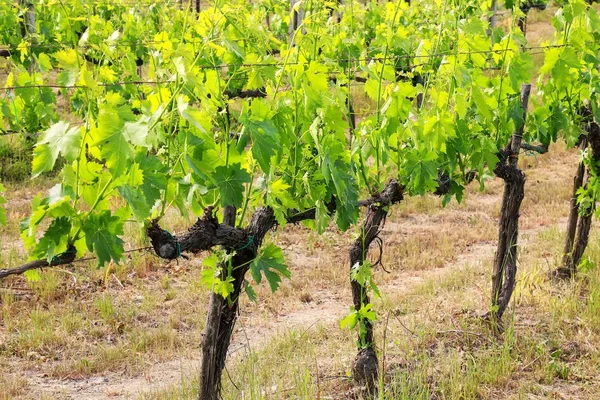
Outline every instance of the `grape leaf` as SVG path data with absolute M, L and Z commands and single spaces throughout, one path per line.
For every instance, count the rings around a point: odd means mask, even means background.
M 270 174 L 271 161 L 271 157 L 275 155 L 281 148 L 277 135 L 277 129 L 271 120 L 256 121 L 248 119 L 243 122 L 250 133 L 252 141 L 252 145 L 251 149 L 253 157 L 257 160 L 261 168 L 266 174 Z
M 74 161 L 78 154 L 81 140 L 80 128 L 76 127 L 69 128 L 69 123 L 61 121 L 52 126 L 43 133 L 34 149 L 34 157 L 32 163 L 32 174 L 34 178 L 42 173 L 52 170 L 59 155 L 61 155 L 70 162 Z
M 51 262 L 53 257 L 67 249 L 67 245 L 68 235 L 71 229 L 71 221 L 69 217 L 63 216 L 54 219 L 46 230 L 42 238 L 40 239 L 31 255 L 33 258 L 46 258 L 49 263 Z
M 114 176 L 119 176 L 125 171 L 130 161 L 134 156 L 133 150 L 125 135 L 123 122 L 115 112 L 104 112 L 100 115 L 97 129 L 94 130 L 96 142 L 94 144 L 101 149 L 100 156 L 106 160 L 106 165 L 110 171 Z
M 575 68 L 579 67 L 581 62 L 574 49 L 570 47 L 562 47 L 560 48 L 554 48 L 550 49 L 545 52 L 545 58 L 543 66 L 538 70 L 542 75 L 550 71 L 553 78 L 558 84 L 564 77 L 568 76 L 570 68 Z
M 257 301 L 257 297 L 256 293 L 253 288 L 246 279 L 245 281 L 244 279 L 244 289 L 249 298 L 252 302 L 256 302 Z
M 271 161 L 271 157 L 281 150 L 281 145 L 279 139 L 278 130 L 273 121 L 270 109 L 266 103 L 260 99 L 255 99 L 250 106 L 250 117 L 246 110 L 243 111 L 239 121 L 244 124 L 249 133 L 252 140 L 252 145 L 251 149 L 253 157 L 257 160 L 261 168 L 266 174 L 270 174 Z
M 201 272 L 201 283 L 212 290 L 217 294 L 227 299 L 232 292 L 233 294 L 234 288 L 233 283 L 235 279 L 229 275 L 223 280 L 221 279 L 222 269 L 217 265 L 218 261 L 218 258 L 216 254 L 213 255 L 204 259 L 203 263 L 206 267 Z
M 161 190 L 164 190 L 167 186 L 167 180 L 165 175 L 168 170 L 168 166 L 164 165 L 156 156 L 148 156 L 145 151 L 140 151 L 135 159 L 143 173 L 143 181 L 141 188 L 148 205 L 150 209 L 161 196 Z
M 222 206 L 234 205 L 237 208 L 241 207 L 243 198 L 244 187 L 243 184 L 251 182 L 251 177 L 245 169 L 241 168 L 241 164 L 237 163 L 227 167 L 225 166 L 220 166 L 216 168 L 212 177 L 215 185 L 219 188 L 221 196 L 221 202 Z
M 350 312 L 340 323 L 340 328 L 343 329 L 354 329 L 356 326 L 358 322 L 358 313 L 353 306 L 350 308 Z
M 433 151 L 421 152 L 414 151 L 407 154 L 405 166 L 404 168 L 405 174 L 410 179 L 407 187 L 411 193 L 423 195 L 427 192 L 434 191 L 437 187 L 437 170 L 438 164 L 436 160 L 436 155 Z
M 106 263 L 110 261 L 119 262 L 122 257 L 124 249 L 123 246 L 124 242 L 118 235 L 123 235 L 123 223 L 119 217 L 111 215 L 110 211 L 106 210 L 98 214 L 90 215 L 83 224 L 82 230 L 85 234 L 85 238 L 88 249 L 95 252 L 97 256 L 97 266 L 101 267 Z
M 278 288 L 281 281 L 281 275 L 289 278 L 291 274 L 285 262 L 281 248 L 272 244 L 270 244 L 262 249 L 250 265 L 250 272 L 254 281 L 259 285 L 262 279 L 261 273 L 263 274 L 267 280 L 272 292 L 275 292 Z
M 120 194 L 127 202 L 133 213 L 135 217 L 138 222 L 142 222 L 151 215 L 151 207 L 153 204 L 149 203 L 144 195 L 143 191 L 130 185 L 124 185 L 117 188 Z

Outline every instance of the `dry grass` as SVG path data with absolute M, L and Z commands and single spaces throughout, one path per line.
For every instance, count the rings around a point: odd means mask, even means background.
M 593 399 L 600 394 L 596 383 L 599 355 L 594 345 L 600 332 L 599 302 L 600 274 L 595 268 L 574 282 L 555 284 L 544 278 L 559 256 L 572 174 L 579 155 L 557 144 L 549 154 L 520 161 L 528 177 L 521 217 L 520 281 L 504 332 L 499 334 L 473 316 L 487 309 L 490 271 L 502 183 L 490 180 L 482 193 L 476 185 L 468 188 L 464 202 L 442 208 L 438 197 L 410 198 L 392 211 L 382 236 L 384 243 L 383 263 L 390 275 L 379 269 L 375 274 L 384 298 L 374 300 L 380 317 L 376 334 L 382 360 L 385 342 L 385 385 L 387 398 L 561 398 Z M 166 265 L 149 254 L 133 255 L 123 264 L 96 271 L 91 264 L 43 272 L 43 281 L 29 284 L 21 276 L 2 281 L 0 333 L 0 366 L 13 372 L 3 377 L 0 394 L 4 398 L 67 398 L 75 391 L 94 398 L 117 397 L 172 398 L 189 398 L 194 392 L 199 345 L 204 322 L 207 291 L 199 282 L 200 259 Z M 224 384 L 227 398 L 249 397 L 256 398 L 316 398 L 319 394 L 344 398 L 352 387 L 348 375 L 354 352 L 354 334 L 336 327 L 350 305 L 347 250 L 355 232 L 340 233 L 332 229 L 320 237 L 300 226 L 290 226 L 270 238 L 284 249 L 294 277 L 273 294 L 263 284 L 256 289 L 260 300 L 253 304 L 244 297 Z M 27 200 L 37 188 L 19 189 L 12 187 L 9 199 L 9 215 L 13 224 L 28 211 Z M 1 264 L 22 260 L 23 253 L 3 248 Z M 172 231 L 182 230 L 188 222 L 172 214 L 168 224 Z M 589 253 L 595 263 L 599 257 L 598 241 L 592 240 Z M 13 225 L 2 231 L 3 239 L 12 239 Z M 130 238 L 140 238 L 135 227 L 129 229 Z

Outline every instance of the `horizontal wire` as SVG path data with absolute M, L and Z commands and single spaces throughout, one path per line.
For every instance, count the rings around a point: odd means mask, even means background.
M 97 50 L 90 46 L 97 46 L 104 45 L 110 47 L 123 47 L 125 48 L 139 45 L 142 47 L 149 47 L 146 45 L 158 45 L 166 43 L 170 43 L 178 45 L 191 44 L 205 44 L 206 40 L 185 40 L 181 42 L 176 37 L 171 40 L 115 40 L 114 43 L 93 43 L 89 45 L 79 45 L 75 46 L 71 43 L 64 42 L 43 44 L 35 43 L 31 43 L 24 45 L 20 44 L 13 48 L 8 44 L 0 44 L 0 50 L 11 51 L 18 51 L 25 48 L 30 50 L 37 49 L 52 49 L 56 47 L 61 50 L 68 49 Z M 414 54 L 391 55 L 387 58 L 426 58 L 437 57 L 447 55 L 457 55 L 478 54 L 493 53 L 500 54 L 504 52 L 516 51 L 515 49 L 506 49 L 486 50 L 452 51 L 440 52 L 420 55 Z M 569 47 L 568 43 L 563 45 L 525 46 L 522 50 L 527 51 L 537 49 L 544 49 Z M 369 60 L 369 58 L 356 58 L 355 61 Z M 267 65 L 279 65 L 276 63 L 271 63 Z M 222 67 L 227 67 L 229 64 L 223 64 Z M 345 60 L 352 61 L 352 57 Z M 378 49 L 367 49 L 367 51 L 372 50 Z M 267 50 L 266 55 L 269 55 Z
M 44 88 L 65 89 L 69 89 L 86 88 L 90 86 L 82 85 L 68 85 L 48 84 L 46 85 L 31 85 L 11 86 L 5 87 L 0 89 L 6 91 L 24 89 L 40 89 Z M 166 80 L 164 81 L 123 81 L 112 83 L 98 83 L 97 85 L 101 87 L 107 87 L 127 85 L 133 85 L 137 86 L 148 85 L 155 85 L 171 83 L 175 82 L 175 80 Z M 331 75 L 338 74 L 342 77 L 347 77 L 347 74 L 337 71 L 321 72 Z M 479 69 L 483 71 L 488 71 L 499 70 L 501 67 L 488 67 Z M 242 81 L 247 79 L 245 78 L 233 78 L 229 79 L 223 78 L 224 80 L 235 81 Z M 421 64 L 416 64 L 409 67 L 414 68 L 430 65 L 428 63 L 423 63 Z M 438 67 L 446 65 L 454 65 L 450 62 L 440 63 Z M 531 55 L 544 54 L 544 52 L 532 52 Z M 361 82 L 360 84 L 365 84 Z
M 495 50 L 467 51 L 442 52 L 426 55 L 391 55 L 386 57 L 352 58 L 333 60 L 318 60 L 319 64 L 348 63 L 379 61 L 387 61 L 403 59 L 421 58 L 432 58 L 446 56 L 451 56 L 481 54 L 500 54 L 510 52 L 518 53 L 519 50 L 511 49 L 499 49 Z M 301 62 L 273 63 L 244 63 L 232 64 L 204 65 L 196 66 L 200 69 L 213 69 L 238 68 L 243 67 L 247 68 L 260 67 L 274 67 L 291 66 L 308 65 L 314 61 L 306 61 Z M 530 50 L 544 50 L 554 48 L 560 48 L 571 47 L 567 44 L 561 45 L 552 45 L 523 47 L 520 51 L 526 52 L 532 54 L 540 54 L 544 52 L 534 52 L 530 53 Z M 131 82 L 131 84 L 154 84 L 154 82 Z M 427 63 L 408 66 L 412 68 L 429 64 Z M 98 84 L 101 86 L 107 86 L 118 85 L 118 82 L 113 84 Z M 48 87 L 63 87 L 59 85 L 51 85 Z M 68 86 L 75 88 L 76 86 Z

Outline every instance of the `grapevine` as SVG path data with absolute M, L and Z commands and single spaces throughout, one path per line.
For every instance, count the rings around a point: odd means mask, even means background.
M 569 1 L 555 16 L 556 38 L 551 45 L 527 46 L 525 23 L 528 9 L 543 3 L 506 3 L 515 12 L 507 28 L 490 31 L 487 21 L 494 12 L 471 1 L 410 2 L 338 2 L 327 6 L 317 1 L 292 2 L 291 10 L 285 1 L 219 2 L 199 12 L 170 1 L 151 4 L 51 1 L 36 2 L 36 31 L 22 30 L 24 7 L 0 3 L 1 47 L 12 64 L 0 97 L 0 132 L 16 132 L 34 140 L 32 178 L 58 171 L 61 182 L 32 200 L 30 214 L 22 223 L 21 236 L 32 263 L 16 271 L 66 264 L 92 253 L 99 268 L 124 259 L 124 223 L 133 220 L 145 232 L 157 257 L 169 260 L 207 251 L 201 280 L 212 290 L 204 342 L 200 397 L 208 400 L 216 397 L 242 293 L 257 301 L 253 287 L 266 281 L 273 292 L 290 274 L 281 249 L 269 241 L 268 232 L 299 222 L 323 234 L 333 220 L 341 231 L 356 226 L 362 205 L 367 211 L 350 253 L 350 275 L 354 304 L 341 326 L 360 329 L 354 377 L 374 395 L 377 378 L 377 358 L 368 367 L 363 356 L 377 353 L 372 329 L 377 317 L 369 296 L 379 294 L 367 253 L 383 227 L 390 208 L 406 196 L 441 195 L 444 203 L 462 199 L 465 186 L 476 179 L 482 187 L 493 174 L 505 180 L 507 193 L 503 207 L 500 237 L 493 274 L 492 312 L 499 320 L 508 305 L 516 279 L 518 216 L 526 178 L 516 165 L 521 148 L 543 153 L 559 136 L 572 146 L 581 141 L 583 123 L 587 123 L 592 150 L 585 160 L 589 179 L 577 189 L 578 208 L 589 218 L 599 197 L 596 150 L 598 65 L 596 40 L 600 32 L 596 10 L 578 0 Z M 175 210 L 192 222 L 186 234 L 171 234 L 165 216 Z M 538 92 L 528 106 L 530 84 L 539 71 Z M 533 54 L 544 53 L 544 65 L 534 74 Z M 5 199 L 0 196 L 0 224 L 6 224 Z M 365 100 L 364 109 L 358 109 L 356 89 Z M 56 106 L 58 97 L 67 99 L 67 109 Z

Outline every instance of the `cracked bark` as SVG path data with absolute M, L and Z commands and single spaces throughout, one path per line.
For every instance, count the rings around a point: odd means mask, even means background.
M 573 250 L 579 217 L 579 206 L 577 200 L 577 192 L 583 185 L 585 169 L 584 161 L 580 161 L 573 179 L 573 189 L 569 208 L 570 210 L 567 225 L 567 230 L 562 261 L 563 267 L 556 270 L 554 275 L 566 277 L 570 277 L 573 269 Z M 582 149 L 587 146 L 587 140 L 583 140 L 582 145 Z
M 517 166 L 519 153 L 527 114 L 527 109 L 531 86 L 528 84 L 521 87 L 521 105 L 523 112 L 523 124 L 514 132 L 506 149 L 500 152 L 500 161 L 495 165 L 494 174 L 504 180 L 505 184 L 500 216 L 498 246 L 494 259 L 492 277 L 492 314 L 496 319 L 500 320 L 508 305 L 515 286 L 517 269 L 517 255 L 518 227 L 520 206 L 524 196 L 525 175 Z
M 589 234 L 591 227 L 593 214 L 596 208 L 595 199 L 591 199 L 593 200 L 583 212 L 579 206 L 579 220 L 577 226 L 577 235 L 574 244 L 570 262 L 567 266 L 570 272 L 570 277 L 576 273 L 576 269 L 580 262 L 587 247 L 589 239 Z M 591 164 L 588 168 L 587 175 L 586 188 L 589 183 L 591 176 L 596 173 L 598 165 L 600 162 L 600 126 L 592 120 L 588 125 L 587 129 L 588 133 L 588 145 L 591 151 Z
M 582 116 L 587 120 L 585 128 L 587 132 L 587 136 L 582 139 L 581 143 L 582 149 L 589 148 L 591 153 L 591 165 L 587 169 L 587 176 L 585 184 L 583 182 L 585 172 L 585 165 L 582 160 L 579 164 L 574 179 L 572 197 L 570 203 L 570 212 L 567 225 L 567 232 L 566 236 L 562 262 L 563 266 L 554 271 L 553 275 L 562 278 L 568 278 L 574 276 L 577 271 L 577 267 L 581 261 L 589 240 L 589 233 L 591 229 L 592 219 L 596 207 L 595 199 L 583 209 L 577 200 L 577 193 L 581 187 L 585 187 L 589 184 L 590 178 L 594 173 L 600 162 L 600 126 L 592 119 L 591 110 L 584 108 L 581 112 Z
M 391 180 L 380 195 L 373 197 L 378 199 L 369 205 L 359 236 L 353 244 L 350 250 L 350 271 L 357 265 L 361 265 L 366 260 L 370 244 L 377 238 L 380 231 L 384 226 L 389 206 L 399 202 L 403 199 L 403 189 L 396 181 Z M 355 383 L 359 386 L 365 388 L 367 397 L 371 397 L 375 394 L 378 378 L 378 361 L 376 353 L 373 330 L 373 325 L 370 320 L 363 321 L 365 328 L 364 338 L 359 333 L 359 349 L 353 365 L 353 375 Z M 355 280 L 351 280 L 353 303 L 355 310 L 359 310 L 370 302 L 367 289 Z
M 217 400 L 220 396 L 222 375 L 231 338 L 239 309 L 238 301 L 243 287 L 245 275 L 249 268 L 251 261 L 255 258 L 264 238 L 268 232 L 276 227 L 277 223 L 272 209 L 268 207 L 257 208 L 247 228 L 233 227 L 235 213 L 231 210 L 225 210 L 226 219 L 220 224 L 214 215 L 212 207 L 207 207 L 202 217 L 184 234 L 176 237 L 160 227 L 157 220 L 152 221 L 147 230 L 147 234 L 157 255 L 162 258 L 170 260 L 180 257 L 182 252 L 197 253 L 219 245 L 227 251 L 237 251 L 231 261 L 234 291 L 230 296 L 230 300 L 226 300 L 219 296 L 211 294 L 206 328 L 203 343 L 200 385 L 198 398 L 204 400 Z M 315 209 L 299 212 L 291 209 L 287 219 L 287 223 L 298 223 L 302 221 L 315 218 Z M 380 196 L 358 202 L 358 206 L 374 204 L 382 200 Z M 327 206 L 332 214 L 336 208 L 336 201 L 333 197 Z

